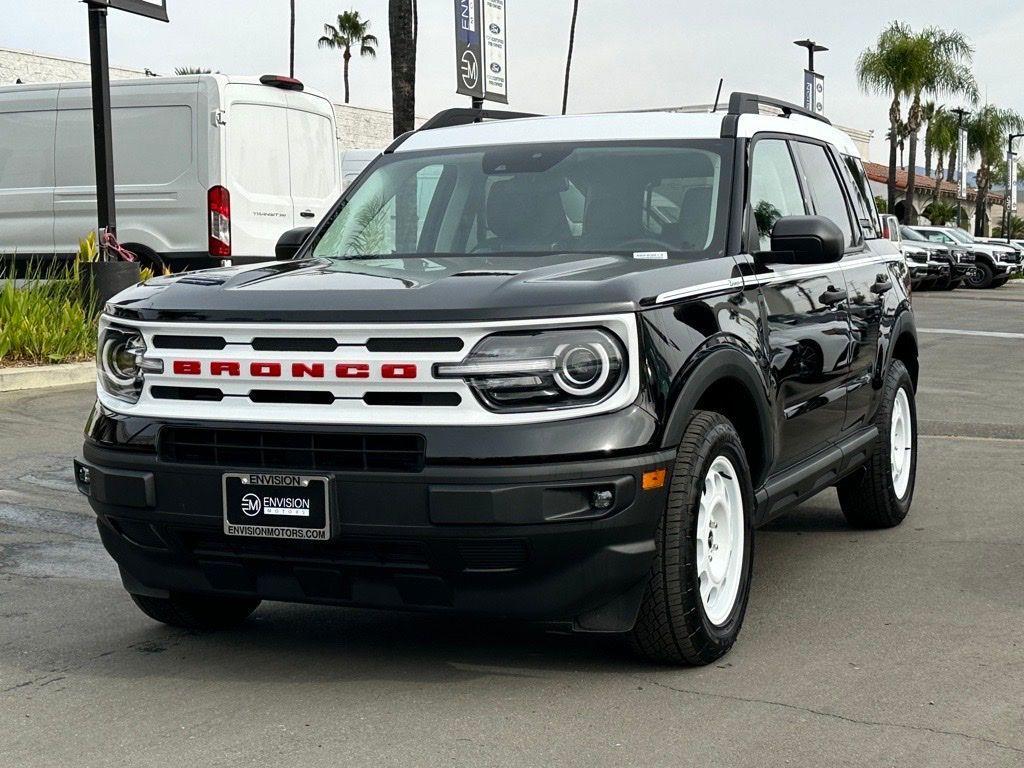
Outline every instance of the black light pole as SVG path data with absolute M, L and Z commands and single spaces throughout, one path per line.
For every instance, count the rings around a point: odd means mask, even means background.
M 829 50 L 827 47 L 819 45 L 815 41 L 808 39 L 795 41 L 794 44 L 800 47 L 806 48 L 808 52 L 808 71 L 815 72 L 814 63 L 814 54 L 817 52 L 825 52 Z
M 88 2 L 91 71 L 91 91 L 97 197 L 97 213 L 101 260 L 109 260 L 104 233 L 116 236 L 116 216 L 111 123 L 109 118 L 111 111 L 110 86 L 107 47 L 107 5 Z
M 1005 205 L 1005 217 L 1004 232 L 1008 245 L 1011 241 L 1012 237 L 1011 229 L 1013 213 L 1011 209 L 1011 202 L 1015 196 L 1011 187 L 1016 185 L 1016 174 L 1011 173 L 1011 167 L 1015 154 L 1013 151 L 1013 143 L 1016 138 L 1024 137 L 1024 133 L 1009 134 L 1008 141 L 1007 166 L 1007 191 Z
M 961 181 L 965 176 L 965 171 L 966 159 L 960 145 L 964 119 L 970 113 L 963 108 L 957 108 L 950 111 L 957 115 L 958 121 L 957 146 L 958 144 L 958 159 L 959 167 L 957 175 L 957 192 L 956 196 L 957 204 L 957 227 L 962 229 L 962 207 L 960 195 Z

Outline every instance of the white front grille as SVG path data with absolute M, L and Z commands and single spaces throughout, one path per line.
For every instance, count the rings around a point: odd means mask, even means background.
M 163 361 L 163 374 L 147 373 L 141 398 L 134 404 L 126 403 L 97 388 L 100 402 L 114 412 L 157 418 L 295 424 L 394 425 L 487 425 L 542 422 L 575 418 L 616 410 L 634 402 L 639 392 L 637 319 L 631 313 L 554 319 L 466 323 L 324 325 L 320 324 L 234 324 L 139 322 L 104 317 L 102 323 L 140 329 L 148 348 L 146 359 Z M 585 407 L 526 413 L 495 413 L 483 407 L 465 381 L 433 378 L 434 364 L 461 362 L 484 336 L 505 331 L 578 328 L 602 327 L 618 335 L 628 353 L 627 376 L 622 386 L 602 402 Z M 370 351 L 367 345 L 371 339 L 386 347 L 398 340 L 456 339 L 463 341 L 458 351 Z M 300 340 L 320 340 L 338 345 L 334 351 L 270 351 L 254 348 L 254 339 L 261 346 L 286 346 Z M 220 400 L 180 399 L 180 388 L 188 388 L 190 397 L 203 390 L 220 392 Z M 188 349 L 200 338 L 224 339 L 224 349 Z M 292 402 L 321 396 L 334 402 Z M 424 398 L 418 404 L 374 404 L 382 401 L 398 403 Z M 264 402 L 267 398 L 290 400 L 286 402 Z M 169 347 L 166 337 L 175 337 Z

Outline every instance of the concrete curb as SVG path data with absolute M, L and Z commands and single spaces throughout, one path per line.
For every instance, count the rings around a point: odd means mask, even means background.
M 94 362 L 76 363 L 12 368 L 0 368 L 0 392 L 76 385 L 94 382 L 96 377 L 96 367 Z

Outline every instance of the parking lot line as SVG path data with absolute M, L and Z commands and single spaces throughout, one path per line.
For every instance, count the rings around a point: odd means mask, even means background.
M 972 336 L 976 336 L 997 338 L 1024 339 L 1024 333 L 988 331 L 963 330 L 957 329 L 941 329 L 923 328 L 917 330 L 920 333 Z

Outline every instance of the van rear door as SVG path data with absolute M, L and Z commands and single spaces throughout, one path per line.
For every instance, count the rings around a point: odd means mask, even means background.
M 332 107 L 325 99 L 300 93 L 288 92 L 289 101 L 288 122 L 291 192 L 294 208 L 295 226 L 312 226 L 318 222 L 340 194 L 337 142 Z
M 294 226 L 295 213 L 291 193 L 291 171 L 289 157 L 289 118 L 285 91 L 265 86 L 244 84 L 227 84 L 225 92 L 228 107 L 224 150 L 226 185 L 230 193 L 232 258 L 263 257 L 272 259 L 276 242 L 281 234 Z
M 57 89 L 13 91 L 0 93 L 0 213 L 0 259 L 10 256 L 48 256 L 54 252 L 53 212 L 55 171 L 54 150 L 57 98 Z

